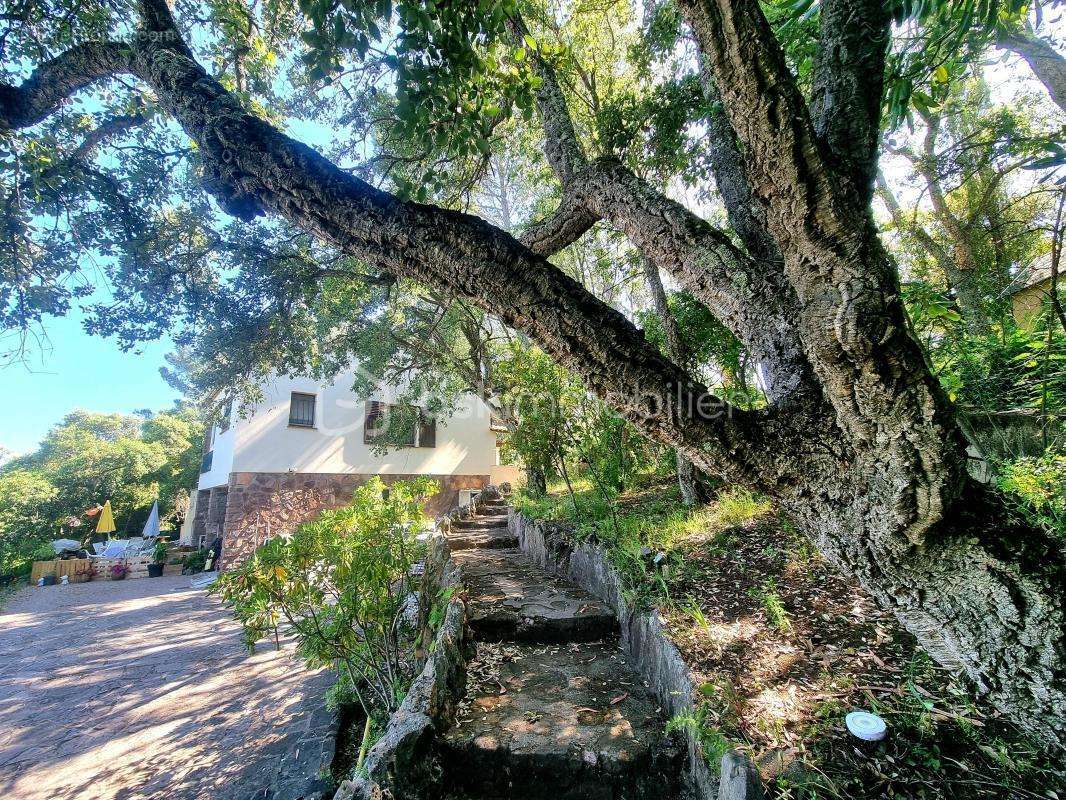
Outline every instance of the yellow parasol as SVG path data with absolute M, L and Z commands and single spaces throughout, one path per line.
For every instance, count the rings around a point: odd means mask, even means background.
M 98 523 L 95 530 L 99 534 L 111 534 L 116 530 L 114 522 L 113 515 L 109 500 L 107 500 L 104 505 L 100 513 Z

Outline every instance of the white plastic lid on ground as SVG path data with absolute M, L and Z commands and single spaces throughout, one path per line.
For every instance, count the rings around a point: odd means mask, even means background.
M 882 718 L 872 713 L 864 711 L 855 711 L 846 715 L 845 720 L 848 730 L 857 738 L 867 741 L 880 741 L 885 737 L 887 726 Z

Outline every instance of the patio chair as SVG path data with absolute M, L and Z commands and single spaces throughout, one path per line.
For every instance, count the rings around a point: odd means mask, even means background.
M 105 543 L 94 544 L 95 554 L 90 554 L 90 559 L 117 559 L 124 558 L 128 547 L 127 540 L 109 540 Z M 99 549 L 101 544 L 103 545 L 103 550 Z

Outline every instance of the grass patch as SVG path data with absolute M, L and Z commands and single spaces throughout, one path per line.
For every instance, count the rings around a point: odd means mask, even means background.
M 555 485 L 545 497 L 531 497 L 520 492 L 513 501 L 516 509 L 528 517 L 565 523 L 576 542 L 592 538 L 606 547 L 610 558 L 623 576 L 628 601 L 643 604 L 671 601 L 671 585 L 685 569 L 683 554 L 697 542 L 705 544 L 721 537 L 720 546 L 728 545 L 723 535 L 731 529 L 749 524 L 772 513 L 770 503 L 745 489 L 734 489 L 723 493 L 712 503 L 694 510 L 682 506 L 676 481 L 650 480 L 620 495 L 605 494 L 587 480 L 574 480 L 572 496 L 564 486 Z
M 779 631 L 788 632 L 792 627 L 786 610 L 777 591 L 776 582 L 772 577 L 763 582 L 760 587 L 750 589 L 749 594 L 760 601 L 768 621 Z

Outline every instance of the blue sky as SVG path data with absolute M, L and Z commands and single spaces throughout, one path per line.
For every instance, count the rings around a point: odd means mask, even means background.
M 103 412 L 127 412 L 143 408 L 158 410 L 170 406 L 179 396 L 160 376 L 158 368 L 164 364 L 163 356 L 174 347 L 168 339 L 154 342 L 140 348 L 140 353 L 122 353 L 114 340 L 87 335 L 81 327 L 81 316 L 76 312 L 70 316 L 46 321 L 50 352 L 33 352 L 27 366 L 15 364 L 0 369 L 0 445 L 17 454 L 33 450 L 46 431 L 66 414 L 77 408 Z
M 140 409 L 162 410 L 170 407 L 181 395 L 167 385 L 159 373 L 165 355 L 175 347 L 169 338 L 141 345 L 136 352 L 122 353 L 115 340 L 87 335 L 82 326 L 83 315 L 75 307 L 68 317 L 46 319 L 44 324 L 48 339 L 45 350 L 36 349 L 26 363 L 0 367 L 0 446 L 17 455 L 32 451 L 47 431 L 75 408 L 105 413 L 130 412 Z M 330 128 L 303 120 L 290 120 L 289 134 L 325 152 L 333 132 Z M 88 268 L 89 277 L 97 284 L 97 293 L 82 302 L 108 298 L 107 281 L 96 268 Z M 0 351 L 9 343 L 1 342 Z

